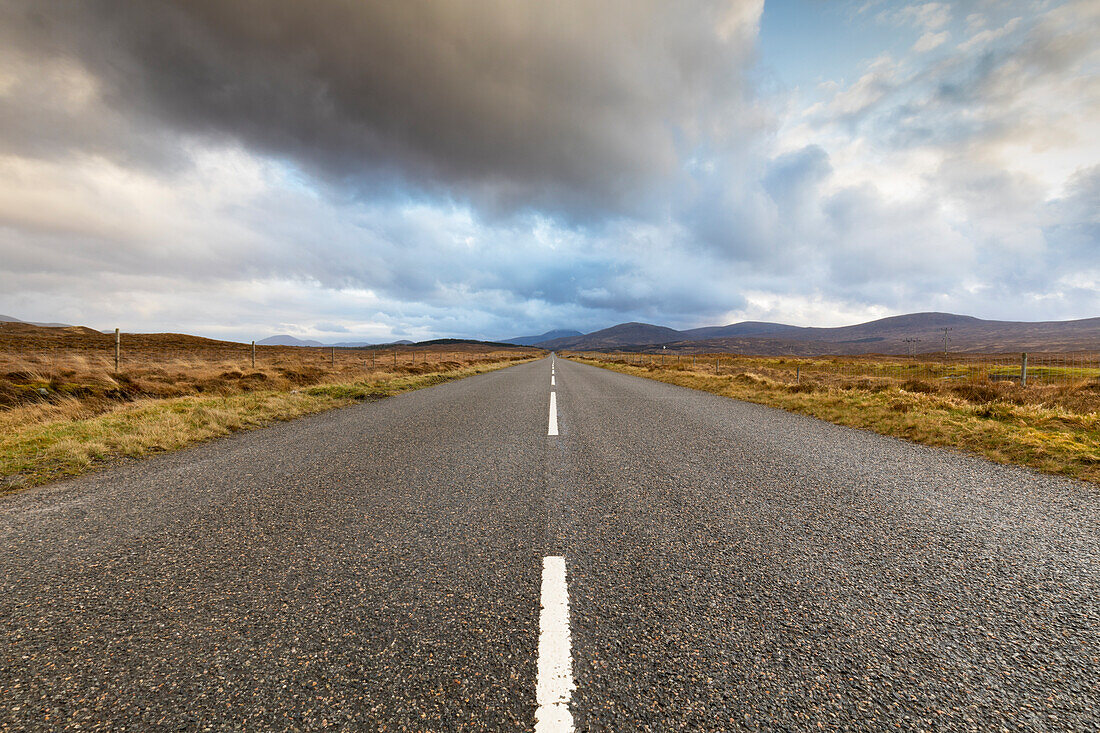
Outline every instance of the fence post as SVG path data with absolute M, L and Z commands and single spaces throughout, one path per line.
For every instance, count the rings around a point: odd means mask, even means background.
M 800 384 L 800 365 L 799 365 L 797 366 L 796 367 L 796 384 Z
M 720 372 L 720 358 L 716 358 L 715 373 L 717 376 Z
M 397 365 L 397 347 L 395 344 L 393 354 L 393 364 L 396 369 Z
M 335 347 L 329 347 L 331 348 L 330 357 L 330 364 L 333 368 L 334 367 L 335 359 Z
M 1020 378 L 1022 387 L 1026 387 L 1027 383 L 1027 369 L 1028 357 L 1027 352 L 1023 352 L 1021 359 L 1021 367 Z
M 256 343 L 254 339 L 251 343 L 251 365 L 254 370 L 256 363 Z
M 115 365 L 115 372 L 118 373 L 120 368 L 120 329 L 116 327 L 115 332 L 115 353 L 114 357 Z

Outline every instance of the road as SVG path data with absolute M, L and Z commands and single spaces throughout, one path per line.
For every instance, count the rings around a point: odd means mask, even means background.
M 1090 486 L 571 362 L 545 360 L 274 426 L 0 499 L 0 729 L 222 730 L 226 729 L 503 730 L 539 730 L 920 729 L 1100 729 L 1100 491 Z

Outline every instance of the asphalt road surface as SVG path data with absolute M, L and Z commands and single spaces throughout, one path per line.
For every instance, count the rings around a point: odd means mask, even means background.
M 539 730 L 1100 729 L 1100 491 L 1090 486 L 570 362 L 545 360 L 239 435 L 0 500 L 0 725 L 1 729 L 220 730 L 230 729 L 509 730 Z

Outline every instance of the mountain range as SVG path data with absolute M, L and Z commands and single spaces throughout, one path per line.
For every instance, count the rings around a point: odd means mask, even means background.
M 929 312 L 890 317 L 864 323 L 834 328 L 802 327 L 785 324 L 748 321 L 728 325 L 679 330 L 657 325 L 634 322 L 621 324 L 587 334 L 553 338 L 532 344 L 543 348 L 557 350 L 613 350 L 644 351 L 659 348 L 685 353 L 730 352 L 770 355 L 850 355 L 868 353 L 894 354 L 938 352 L 944 349 L 945 328 L 948 351 L 982 353 L 1021 351 L 1100 351 L 1100 318 L 1065 321 L 1027 322 L 985 320 L 963 315 Z
M 256 341 L 257 345 L 272 345 L 310 347 L 363 348 L 361 347 L 376 346 L 409 345 L 415 342 L 404 340 L 382 344 L 376 344 L 372 342 L 349 342 L 323 343 L 319 341 L 308 339 L 302 339 L 286 334 L 280 334 Z
M 542 334 L 531 336 L 522 336 L 504 340 L 503 343 L 507 343 L 516 345 L 531 346 L 543 342 L 559 339 L 563 339 L 583 336 L 582 332 L 574 330 L 559 329 L 557 330 L 552 330 Z
M 585 334 L 575 330 L 556 329 L 537 335 L 517 337 L 496 342 L 555 350 L 598 351 L 643 351 L 666 350 L 683 353 L 703 353 L 714 352 L 801 356 L 926 353 L 943 352 L 945 345 L 950 352 L 976 353 L 1100 351 L 1100 317 L 1066 321 L 1027 322 L 986 320 L 964 315 L 930 312 L 895 316 L 849 326 L 826 328 L 753 321 L 680 330 L 658 325 L 635 322 L 625 323 Z M 362 342 L 323 343 L 283 334 L 260 340 L 257 344 L 315 347 L 361 348 L 413 344 L 406 340 L 385 344 Z M 69 324 L 28 322 L 0 314 L 0 324 L 9 323 L 12 328 L 48 327 L 74 329 Z M 460 338 L 421 343 L 466 342 Z

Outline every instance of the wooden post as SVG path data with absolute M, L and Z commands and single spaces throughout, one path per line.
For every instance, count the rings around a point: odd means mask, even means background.
M 1022 352 L 1020 378 L 1022 387 L 1026 387 L 1027 383 L 1027 372 L 1028 356 L 1026 352 Z
M 254 370 L 256 363 L 256 342 L 253 340 L 251 343 L 251 365 Z
M 715 373 L 717 376 L 720 372 L 720 358 L 716 358 Z
M 397 366 L 397 354 L 398 348 L 395 344 L 394 348 L 393 357 L 393 364 L 396 369 Z
M 333 368 L 334 367 L 335 361 L 335 347 L 330 347 L 331 350 L 330 355 L 330 364 Z
M 118 373 L 120 368 L 120 330 L 116 326 L 115 333 L 115 354 L 114 358 L 115 364 L 115 373 Z

